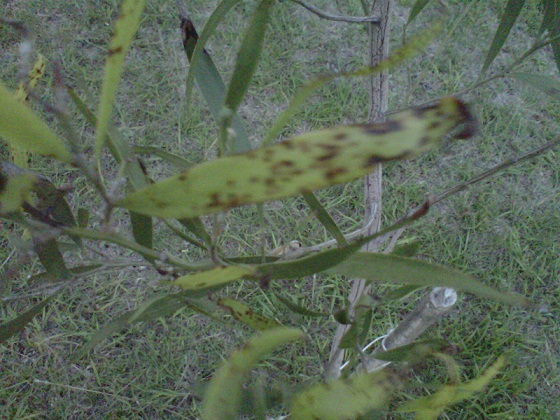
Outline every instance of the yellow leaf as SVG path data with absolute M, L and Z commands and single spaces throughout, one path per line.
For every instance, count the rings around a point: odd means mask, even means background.
M 180 174 L 158 182 L 126 196 L 118 205 L 143 214 L 166 218 L 183 218 L 224 211 L 233 207 L 283 198 L 341 183 L 352 181 L 368 173 L 374 165 L 380 162 L 414 157 L 436 145 L 440 139 L 462 125 L 466 125 L 469 131 L 463 131 L 464 136 L 472 135 L 474 120 L 466 106 L 456 98 L 448 97 L 433 106 L 410 110 L 393 116 L 389 121 L 380 124 L 344 126 L 304 134 L 272 146 L 200 164 Z

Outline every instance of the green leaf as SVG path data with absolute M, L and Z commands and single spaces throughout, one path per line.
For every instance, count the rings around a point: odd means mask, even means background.
M 394 300 L 402 298 L 415 291 L 416 290 L 417 290 L 422 287 L 421 286 L 415 285 L 404 285 L 400 287 L 387 293 L 384 297 L 385 300 Z
M 420 13 L 427 5 L 430 1 L 431 0 L 417 0 L 413 6 L 410 12 L 409 17 L 405 25 L 405 27 L 409 25 Z
M 292 99 L 287 109 L 280 114 L 261 143 L 262 146 L 267 146 L 272 143 L 291 117 L 295 115 L 298 109 L 311 94 L 326 83 L 330 82 L 340 77 L 346 78 L 355 77 L 363 77 L 372 75 L 394 67 L 408 59 L 414 56 L 420 51 L 426 47 L 441 30 L 441 25 L 437 24 L 432 24 L 432 26 L 415 37 L 407 44 L 397 49 L 386 59 L 374 66 L 365 66 L 349 72 L 342 72 L 323 74 L 316 77 L 298 89 L 298 93 Z
M 495 34 L 481 71 L 480 78 L 485 73 L 502 48 L 509 35 L 511 30 L 517 19 L 525 3 L 525 0 L 509 0 L 507 4 L 503 15 Z
M 413 284 L 423 286 L 444 286 L 469 292 L 481 297 L 489 298 L 495 301 L 513 305 L 529 306 L 527 299 L 519 295 L 504 293 L 483 284 L 478 281 L 470 275 L 434 264 L 414 259 L 384 254 L 357 252 L 340 264 L 328 270 L 329 274 L 366 279 L 373 282 L 382 283 Z
M 77 212 L 77 226 L 81 228 L 87 228 L 89 221 L 89 212 L 87 209 L 80 207 Z
M 228 89 L 225 101 L 225 106 L 230 110 L 235 112 L 241 103 L 251 81 L 260 57 L 265 38 L 266 30 L 271 17 L 272 9 L 277 0 L 262 0 L 259 4 L 252 18 L 241 44 L 233 74 Z
M 194 77 L 201 92 L 215 120 L 219 122 L 221 119 L 221 113 L 226 95 L 226 87 L 216 67 L 207 51 L 203 49 L 200 56 L 200 63 L 196 66 L 200 68 L 196 72 Z M 251 149 L 251 144 L 242 119 L 235 111 L 231 118 L 231 128 L 235 131 L 235 136 L 229 145 L 232 153 L 239 153 L 247 151 Z M 193 54 L 197 45 L 198 35 L 192 21 L 184 16 L 181 23 L 184 49 L 189 59 Z M 191 73 L 193 70 L 191 61 Z
M 8 177 L 0 171 L 0 214 L 4 215 L 18 211 L 22 206 L 22 205 L 30 200 L 30 194 L 33 190 L 37 177 L 29 173 L 21 173 L 23 174 Z
M 66 266 L 63 256 L 58 247 L 58 245 L 55 239 L 48 239 L 44 240 L 40 235 L 32 231 L 34 249 L 50 277 L 61 281 L 73 278 L 73 276 Z
M 256 313 L 248 306 L 240 301 L 225 297 L 218 300 L 218 304 L 226 308 L 230 312 L 232 316 L 240 322 L 256 330 L 267 330 L 272 328 L 276 328 L 282 326 L 276 321 Z
M 552 40 L 551 44 L 554 57 L 558 69 L 560 72 L 560 7 L 557 0 L 542 0 L 541 3 L 543 8 L 542 12 L 543 14 L 543 18 L 539 32 L 539 35 L 542 35 L 544 31 L 548 30 L 548 37 Z
M 158 182 L 127 196 L 116 205 L 144 214 L 165 218 L 184 218 L 225 211 L 233 207 L 279 199 L 354 180 L 368 173 L 372 166 L 380 162 L 414 157 L 438 144 L 442 137 L 462 126 L 468 126 L 469 130 L 475 122 L 466 106 L 455 98 L 449 97 L 441 100 L 435 105 L 411 110 L 396 114 L 384 123 L 367 125 L 343 126 L 304 134 L 278 144 L 246 153 L 222 158 L 200 164 L 180 174 Z M 473 130 L 462 132 L 460 136 L 470 136 Z
M 203 222 L 197 217 L 192 218 L 184 218 L 178 219 L 179 223 L 180 223 L 188 230 L 201 239 L 209 250 L 212 246 L 212 238 L 208 233 L 205 227 Z
M 188 290 L 202 290 L 210 288 L 214 288 L 226 285 L 231 282 L 254 276 L 255 272 L 254 268 L 247 266 L 228 266 L 224 267 L 218 267 L 208 270 L 182 276 L 176 279 L 171 283 Z
M 4 139 L 10 145 L 29 152 L 36 153 L 68 163 L 72 162 L 72 156 L 62 140 L 38 117 L 24 104 L 19 101 L 1 82 L 0 84 L 0 137 Z
M 313 192 L 306 193 L 308 192 L 302 194 L 303 198 L 312 210 L 316 217 L 332 236 L 334 237 L 338 244 L 342 246 L 348 244 L 344 236 L 336 223 L 324 207 L 317 198 Z
M 177 169 L 182 170 L 187 169 L 194 165 L 189 161 L 182 157 L 164 150 L 158 147 L 150 146 L 134 146 L 133 149 L 134 152 L 140 154 L 148 154 L 156 156 L 176 167 Z
M 373 373 L 356 375 L 348 379 L 338 379 L 325 384 L 319 383 L 298 394 L 293 401 L 291 408 L 291 419 L 298 420 L 320 419 L 325 420 L 342 420 L 355 418 L 372 410 L 382 409 L 388 402 L 395 388 L 400 385 L 397 376 L 387 371 L 383 370 Z
M 200 36 L 198 36 L 191 20 L 192 29 L 187 40 L 188 45 L 185 46 L 190 65 L 186 81 L 186 100 L 190 103 L 195 77 L 199 71 L 204 72 L 209 72 L 208 64 L 211 63 L 214 70 L 215 68 L 204 47 L 209 38 L 216 32 L 216 29 L 220 23 L 227 15 L 231 9 L 241 2 L 241 0 L 223 0 L 214 10 L 206 22 Z M 206 55 L 209 62 L 204 63 L 204 55 Z M 223 96 L 225 99 L 225 84 L 223 87 Z M 223 83 L 221 78 L 218 73 L 219 81 Z M 219 106 L 223 104 L 222 100 Z
M 413 343 L 382 352 L 375 353 L 373 356 L 379 360 L 395 362 L 405 362 L 415 364 L 421 362 L 429 356 L 440 351 L 450 345 L 445 340 L 439 339 L 427 340 L 417 341 Z
M 132 211 L 130 213 L 130 218 L 133 231 L 133 235 L 136 242 L 143 246 L 148 248 L 153 249 L 153 227 L 152 218 Z M 152 262 L 155 260 L 150 257 L 146 260 Z
M 106 63 L 101 95 L 97 112 L 97 120 L 95 138 L 95 153 L 98 160 L 104 144 L 117 91 L 124 65 L 125 57 L 136 34 L 140 23 L 142 13 L 145 6 L 146 0 L 123 0 L 120 10 L 119 16 L 115 23 L 114 33 L 109 46 L 108 55 Z
M 475 393 L 483 390 L 498 373 L 505 363 L 503 357 L 500 358 L 478 378 L 464 384 L 450 385 L 445 385 L 432 395 L 407 402 L 398 408 L 396 412 L 417 412 L 417 419 L 427 420 L 430 419 L 436 420 L 441 413 L 448 407 L 472 397 Z
M 27 311 L 21 314 L 15 318 L 9 321 L 5 322 L 0 325 L 0 343 L 4 342 L 11 337 L 16 334 L 23 330 L 23 329 L 36 315 L 40 313 L 45 306 L 50 302 L 57 292 L 56 292 L 50 296 L 33 307 Z
M 279 295 L 279 294 L 275 293 L 276 298 L 293 312 L 303 316 L 315 318 L 316 317 L 330 317 L 331 314 L 314 311 L 308 310 L 308 309 L 294 303 L 290 300 Z
M 522 82 L 527 84 L 540 91 L 552 97 L 557 100 L 560 100 L 560 82 L 555 78 L 544 75 L 524 73 L 512 73 L 511 76 Z
M 239 350 L 234 352 L 223 364 L 212 379 L 205 394 L 201 416 L 201 420 L 229 420 L 235 418 L 239 408 L 243 384 L 246 380 L 249 372 L 260 359 L 278 347 L 288 344 L 303 337 L 303 332 L 290 328 L 277 328 L 264 331 L 258 335 L 253 337 Z
M 340 341 L 339 348 L 342 349 L 346 349 L 355 348 L 358 343 L 358 338 L 359 328 L 357 322 L 353 322 L 343 336 Z
M 132 149 L 127 142 L 122 136 L 118 130 L 116 130 L 108 123 L 106 134 L 106 140 L 110 151 L 117 163 L 125 165 L 125 172 L 128 176 L 131 187 L 136 190 L 147 185 L 148 181 L 146 176 L 143 171 L 137 158 Z M 79 112 L 85 117 L 89 124 L 93 126 L 97 125 L 97 119 L 94 113 L 72 88 L 68 88 L 69 95 Z

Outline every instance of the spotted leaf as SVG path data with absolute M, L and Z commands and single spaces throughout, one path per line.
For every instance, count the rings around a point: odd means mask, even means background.
M 200 164 L 177 175 L 149 186 L 127 196 L 117 204 L 136 212 L 164 218 L 176 218 L 191 217 L 223 211 L 233 207 L 279 199 L 354 180 L 368 173 L 374 165 L 381 162 L 414 157 L 436 145 L 442 137 L 463 125 L 464 129 L 459 136 L 463 138 L 471 136 L 474 130 L 474 120 L 465 104 L 454 98 L 448 97 L 431 106 L 409 110 L 395 115 L 384 123 L 367 125 L 342 126 L 304 134 L 274 145 Z

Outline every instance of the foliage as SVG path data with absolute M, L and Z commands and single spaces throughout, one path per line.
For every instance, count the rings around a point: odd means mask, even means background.
M 247 133 L 237 112 L 252 80 L 264 43 L 264 34 L 273 17 L 274 1 L 264 0 L 258 3 L 243 38 L 232 79 L 227 88 L 188 18 L 182 15 L 183 43 L 192 65 L 187 81 L 187 91 L 195 79 L 218 124 L 218 158 L 198 165 L 188 165 L 177 157 L 156 148 L 149 151 L 182 166 L 178 174 L 156 182 L 150 179 L 135 151 L 111 125 L 112 112 L 127 53 L 140 23 L 144 2 L 124 0 L 110 45 L 98 111 L 94 114 L 82 97 L 65 82 L 61 69 L 55 67 L 55 101 L 43 109 L 56 117 L 60 135 L 4 85 L 0 83 L 0 134 L 10 145 L 80 169 L 104 206 L 96 222 L 85 216 L 96 214 L 93 207 L 75 214 L 65 199 L 65 191 L 36 172 L 3 163 L 0 174 L 0 215 L 6 220 L 21 224 L 30 231 L 32 247 L 46 270 L 44 277 L 48 282 L 61 284 L 53 293 L 21 315 L 3 324 L 0 336 L 3 341 L 20 332 L 31 319 L 53 300 L 54 294 L 106 264 L 97 260 L 69 267 L 71 259 L 62 254 L 63 236 L 71 237 L 76 247 L 83 247 L 85 239 L 114 244 L 140 255 L 160 274 L 164 284 L 178 286 L 185 290 L 152 299 L 106 325 L 76 357 L 127 325 L 169 316 L 185 306 L 218 321 L 217 313 L 230 313 L 238 321 L 262 332 L 227 360 L 209 386 L 203 410 L 204 418 L 231 418 L 239 409 L 242 385 L 259 358 L 282 345 L 302 337 L 302 331 L 276 328 L 278 322 L 260 315 L 239 300 L 218 294 L 234 281 L 253 281 L 266 291 L 271 281 L 300 278 L 325 271 L 332 274 L 363 277 L 370 281 L 416 285 L 447 285 L 507 304 L 528 305 L 522 297 L 499 292 L 460 272 L 410 258 L 359 253 L 362 244 L 421 218 L 417 213 L 375 235 L 346 239 L 311 191 L 359 179 L 377 163 L 414 157 L 451 137 L 468 138 L 474 134 L 474 119 L 467 105 L 455 97 L 444 97 L 434 102 L 392 115 L 384 124 L 345 125 L 302 134 L 273 145 L 267 145 L 312 91 L 337 77 L 368 76 L 416 54 L 434 33 L 433 29 L 415 37 L 381 66 L 319 77 L 309 82 L 271 129 L 261 145 L 250 151 Z M 230 255 L 218 245 L 222 218 L 233 208 L 290 197 L 305 193 L 307 202 L 313 202 L 320 220 L 340 243 L 336 249 L 299 250 L 293 255 Z M 406 377 L 398 372 L 383 371 L 311 386 L 294 397 L 291 407 L 295 418 L 348 418 L 384 406 Z M 467 384 L 446 386 L 430 399 L 417 399 L 401 408 L 405 410 L 438 412 L 480 390 L 499 371 L 498 363 L 485 374 Z M 205 253 L 205 258 L 183 260 L 181 253 L 154 242 L 152 217 L 164 219 L 171 226 L 181 225 L 187 232 L 175 227 L 176 234 Z M 509 1 L 489 51 L 476 87 L 497 75 L 482 79 L 499 53 L 523 7 L 523 2 Z M 66 106 L 69 100 L 95 129 L 95 157 L 90 161 L 84 154 L 79 136 L 73 129 Z M 543 39 L 545 32 L 554 37 L 557 20 L 550 2 L 543 1 L 543 23 L 533 53 L 551 41 L 556 50 L 559 39 Z M 557 97 L 555 81 L 532 74 L 510 73 L 514 77 Z M 225 0 L 219 5 L 200 39 L 206 41 L 236 2 Z M 119 176 L 112 180 L 100 170 L 104 144 L 119 167 Z M 127 209 L 134 240 L 129 239 L 123 229 L 113 227 L 121 209 Z M 407 26 L 429 2 L 418 0 Z M 285 295 L 286 308 L 295 313 L 306 314 Z M 213 215 L 210 232 L 208 226 L 207 215 Z M 339 411 L 333 411 L 327 403 L 333 403 Z

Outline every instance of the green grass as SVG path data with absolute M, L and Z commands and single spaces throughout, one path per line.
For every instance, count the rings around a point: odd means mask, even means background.
M 405 234 L 421 241 L 420 257 L 472 273 L 490 286 L 527 295 L 542 311 L 506 307 L 463 294 L 456 310 L 424 336 L 445 338 L 464 349 L 456 357 L 464 367 L 464 379 L 476 377 L 503 352 L 509 364 L 486 392 L 445 412 L 448 418 L 556 418 L 560 413 L 558 386 L 559 297 L 560 173 L 557 150 L 474 186 L 440 204 Z M 150 297 L 169 290 L 152 269 L 135 269 L 99 274 L 80 281 L 66 290 L 18 336 L 0 346 L 0 418 L 146 417 L 194 418 L 199 407 L 197 386 L 209 378 L 222 359 L 251 334 L 250 330 L 223 325 L 188 310 L 154 322 L 137 324 L 105 341 L 87 357 L 76 362 L 69 357 L 101 326 Z M 431 194 L 436 194 L 510 157 L 517 156 L 557 136 L 558 104 L 509 79 L 499 79 L 465 96 L 479 118 L 482 132 L 476 139 L 454 143 L 415 161 L 385 166 L 384 221 L 390 223 Z M 126 138 L 137 145 L 157 145 L 197 163 L 215 156 L 215 126 L 196 89 L 191 109 L 185 110 L 184 87 L 187 62 L 180 42 L 173 2 L 149 2 L 143 23 L 128 59 L 114 120 Z M 240 110 L 254 144 L 306 79 L 330 69 L 347 70 L 366 62 L 368 41 L 361 26 L 321 21 L 290 2 L 278 3 L 262 58 L 248 96 Z M 497 23 L 501 2 L 447 2 L 455 12 L 439 42 L 428 48 L 427 53 L 392 72 L 390 109 L 397 109 L 462 89 L 475 81 Z M 3 6 L 5 16 L 23 21 L 37 34 L 36 48 L 51 62 L 59 61 L 69 82 L 87 87 L 94 99 L 100 91 L 104 56 L 118 2 L 41 2 L 27 0 Z M 256 310 L 287 324 L 302 325 L 310 339 L 279 351 L 263 363 L 256 376 L 303 385 L 320 378 L 336 322 L 321 318 L 306 320 L 289 313 L 271 292 L 278 290 L 309 309 L 333 312 L 342 307 L 349 287 L 343 280 L 320 275 L 298 281 L 282 281 L 265 291 L 250 283 L 231 285 L 229 295 L 246 300 Z M 368 105 L 366 80 L 339 79 L 312 97 L 284 130 L 283 136 L 341 123 L 366 121 Z M 297 239 L 307 246 L 330 239 L 300 198 L 266 205 L 264 233 L 268 248 Z M 0 236 L 0 262 L 10 258 L 2 267 L 2 319 L 9 319 L 40 300 L 40 296 L 24 297 L 31 289 L 26 276 L 42 271 L 39 262 L 10 254 L 11 225 L 4 223 Z M 252 2 L 245 2 L 231 13 L 207 48 L 227 81 L 231 73 L 240 39 Z M 321 200 L 346 233 L 360 226 L 364 204 L 360 182 L 319 191 Z M 221 245 L 231 253 L 257 254 L 262 237 L 255 207 L 232 210 Z M 73 181 L 77 187 L 71 198 L 74 207 L 93 205 L 95 198 L 78 172 L 49 165 L 35 157 L 30 166 L 52 178 L 57 185 Z M 382 303 L 374 318 L 373 338 L 396 326 L 421 294 L 417 292 L 402 301 Z M 13 84 L 17 70 L 17 35 L 5 26 L 0 29 L 1 76 L 3 80 Z M 535 27 L 528 12 L 494 65 L 499 67 L 521 53 Z M 200 253 L 161 230 L 156 235 L 161 248 L 183 250 L 182 257 L 201 258 Z M 402 394 L 421 395 L 446 379 L 436 367 L 419 373 L 420 389 Z M 522 66 L 523 71 L 557 74 L 547 49 Z M 188 1 L 190 10 L 199 29 L 217 2 Z M 150 175 L 159 180 L 173 171 L 154 158 L 145 158 Z M 393 45 L 397 46 L 407 14 L 402 6 L 395 7 Z M 131 257 L 114 247 L 93 246 L 114 261 Z M 79 120 L 77 128 L 89 146 L 93 144 L 91 128 Z M 430 8 L 408 32 L 427 25 L 435 12 Z M 49 78 L 41 82 L 37 92 L 49 99 Z M 346 13 L 360 15 L 359 2 L 353 1 Z M 315 2 L 324 10 L 336 10 L 330 1 Z M 106 172 L 109 179 L 118 169 L 107 162 Z M 86 250 L 72 261 L 78 262 L 93 254 Z M 381 286 L 374 291 L 381 296 L 393 287 Z M 1 144 L 2 159 L 8 155 Z

